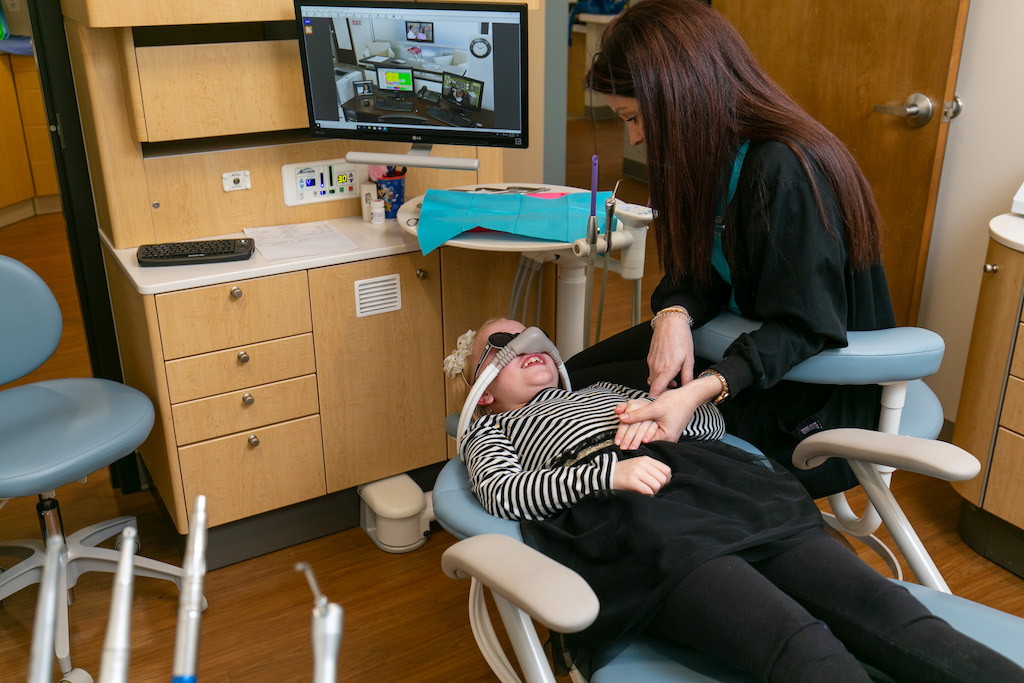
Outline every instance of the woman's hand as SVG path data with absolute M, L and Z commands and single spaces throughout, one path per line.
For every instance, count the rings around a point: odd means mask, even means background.
M 615 466 L 612 484 L 612 489 L 633 491 L 647 495 L 654 495 L 671 479 L 671 471 L 669 466 L 648 456 L 641 456 L 618 461 Z
M 646 420 L 629 424 L 623 423 L 619 425 L 613 442 L 622 450 L 635 450 L 643 444 L 653 440 L 658 431 L 658 424 L 652 420 Z M 633 399 L 616 407 L 616 413 L 627 412 L 645 406 L 650 405 L 650 401 L 643 399 Z
M 643 442 L 658 441 L 678 441 L 698 406 L 717 397 L 722 391 L 721 383 L 715 376 L 706 376 L 691 381 L 680 388 L 667 391 L 661 395 L 652 403 L 631 402 L 617 405 L 614 410 L 624 425 L 635 425 L 653 421 L 657 426 L 652 436 L 650 427 L 644 431 Z
M 684 385 L 693 378 L 694 355 L 691 329 L 685 317 L 678 315 L 667 315 L 659 319 L 654 330 L 647 359 L 650 374 L 649 379 L 650 388 L 649 393 L 653 396 L 659 396 L 668 388 L 677 386 L 674 378 L 679 374 Z

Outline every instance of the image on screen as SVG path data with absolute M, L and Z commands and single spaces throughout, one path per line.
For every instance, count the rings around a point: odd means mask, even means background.
M 411 69 L 377 68 L 378 81 L 377 86 L 382 90 L 397 92 L 411 92 L 414 90 L 413 85 L 413 73 Z
M 446 73 L 443 77 L 441 96 L 449 104 L 461 110 L 476 111 L 480 109 L 483 95 L 484 83 L 471 78 L 451 75 Z
M 411 41 L 419 42 L 434 43 L 433 23 L 424 21 L 406 21 L 406 38 Z
M 479 2 L 387 0 L 294 0 L 310 132 L 317 137 L 380 140 L 427 144 L 435 143 L 522 148 L 528 147 L 528 107 L 527 5 Z M 368 97 L 365 81 L 371 81 L 373 97 Z

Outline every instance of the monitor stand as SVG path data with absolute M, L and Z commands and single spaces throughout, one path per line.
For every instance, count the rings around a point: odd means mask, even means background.
M 433 145 L 422 143 L 415 143 L 407 154 L 390 154 L 384 153 L 351 151 L 347 153 L 345 159 L 347 163 L 354 164 L 398 166 L 473 171 L 479 170 L 479 158 L 435 157 L 429 156 Z

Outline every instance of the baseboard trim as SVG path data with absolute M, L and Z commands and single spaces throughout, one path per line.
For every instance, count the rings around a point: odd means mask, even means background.
M 982 556 L 1018 576 L 1024 578 L 1024 530 L 964 500 L 957 527 L 957 531 L 966 544 Z
M 2 227 L 28 219 L 36 215 L 32 199 L 28 199 L 9 206 L 0 208 L 0 227 Z
M 360 507 L 358 493 L 355 487 L 247 518 L 209 528 L 207 534 L 207 571 L 220 568 L 358 526 L 360 522 Z M 445 461 L 408 472 L 409 476 L 425 491 L 430 491 Z M 175 526 L 154 489 L 153 495 L 169 526 Z M 175 543 L 183 554 L 187 536 L 175 533 Z

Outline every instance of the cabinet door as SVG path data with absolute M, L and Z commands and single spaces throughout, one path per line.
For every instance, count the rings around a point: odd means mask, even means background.
M 436 254 L 425 256 L 416 253 L 308 271 L 328 492 L 333 492 L 445 460 L 444 401 L 439 262 Z M 397 276 L 394 294 L 400 295 L 400 309 L 358 316 L 368 308 L 363 299 L 357 300 L 357 282 Z
M 9 56 L 5 54 L 0 54 L 0 94 L 0 134 L 0 192 L 0 209 L 32 198 L 33 190 L 28 155 L 17 100 L 14 96 L 14 79 Z
M 998 419 L 1006 371 L 1018 324 L 1018 313 L 1024 276 L 1024 254 L 990 240 L 985 263 L 998 266 L 998 270 L 984 274 L 982 282 L 968 356 L 963 387 L 954 430 L 953 443 L 971 453 L 982 462 L 982 474 L 967 482 L 956 482 L 952 485 L 960 494 L 975 505 L 981 505 L 984 472 L 988 469 L 994 433 Z

